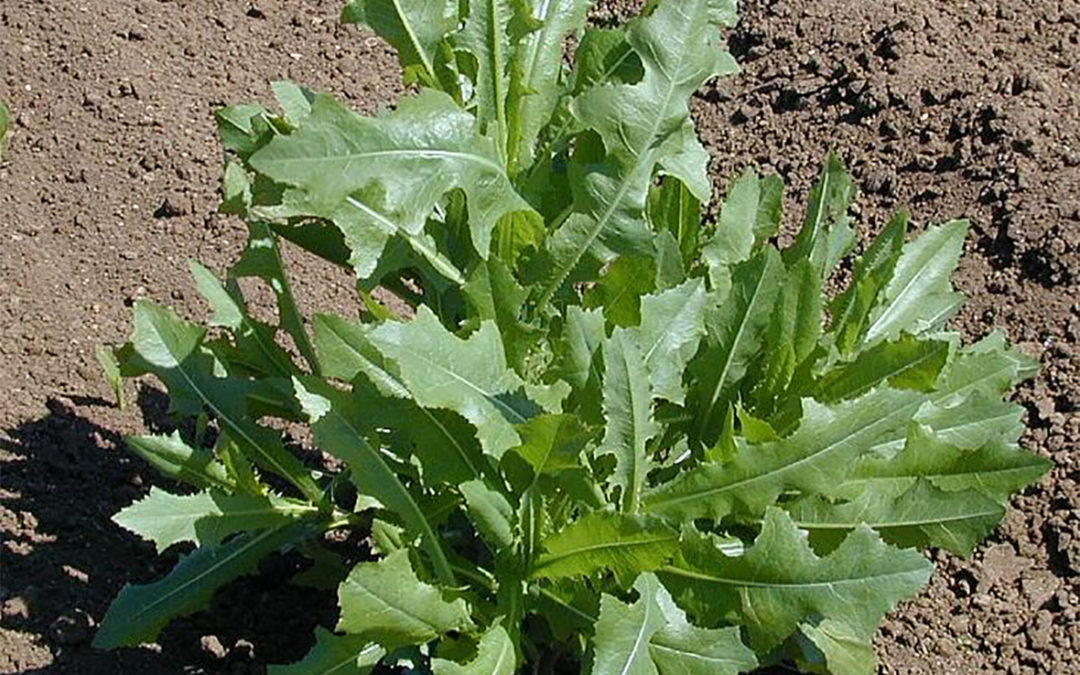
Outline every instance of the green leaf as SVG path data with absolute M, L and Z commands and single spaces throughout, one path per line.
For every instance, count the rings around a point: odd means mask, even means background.
M 323 375 L 349 382 L 355 380 L 358 375 L 363 374 L 375 385 L 382 394 L 389 397 L 406 398 L 410 396 L 408 389 L 396 376 L 388 371 L 389 366 L 383 356 L 369 339 L 370 327 L 335 315 L 318 313 L 314 318 L 314 341 L 320 360 L 326 364 Z
M 441 44 L 445 37 L 457 27 L 457 2 L 450 0 L 350 0 L 343 10 L 341 18 L 343 23 L 362 23 L 368 26 L 397 50 L 400 63 L 405 73 L 405 84 L 418 82 L 430 87 L 440 87 L 440 72 L 445 69 L 445 55 L 441 54 Z
M 824 616 L 847 625 L 862 642 L 868 644 L 883 616 L 901 600 L 916 594 L 932 573 L 932 565 L 914 550 L 899 550 L 882 543 L 877 534 L 865 526 L 857 528 L 828 556 L 818 557 L 808 545 L 806 537 L 783 511 L 769 508 L 758 537 L 742 556 L 729 557 L 704 538 L 685 544 L 681 560 L 661 572 L 665 585 L 673 590 L 675 596 L 709 603 L 712 615 L 730 608 L 745 628 L 754 649 L 760 653 L 775 648 L 795 632 L 801 624 Z
M 524 372 L 527 359 L 539 336 L 537 329 L 521 322 L 520 315 L 528 294 L 517 282 L 507 265 L 500 259 L 492 257 L 485 263 L 478 264 L 463 290 L 480 321 L 494 321 L 498 327 L 509 362 L 518 373 Z
M 963 302 L 963 295 L 953 291 L 949 278 L 959 260 L 967 230 L 967 221 L 952 221 L 942 225 L 932 227 L 916 239 L 904 246 L 891 278 L 884 290 L 879 304 L 871 314 L 864 341 L 868 345 L 880 339 L 896 338 L 902 330 L 916 335 L 939 329 L 956 311 Z
M 611 570 L 619 580 L 629 581 L 641 572 L 659 569 L 670 559 L 677 549 L 679 536 L 678 532 L 657 519 L 606 511 L 593 511 L 542 542 L 546 552 L 539 557 L 532 570 L 531 578 L 557 578 L 571 576 L 587 576 L 603 570 Z
M 903 548 L 933 546 L 946 549 L 962 556 L 969 556 L 977 545 L 1004 516 L 1005 507 L 977 491 L 945 492 L 932 486 L 929 481 L 920 479 L 908 490 L 897 497 L 888 489 L 873 489 L 875 484 L 847 503 L 833 503 L 819 497 L 803 498 L 786 507 L 797 526 L 810 532 L 811 540 L 818 547 L 834 548 L 846 533 L 861 524 L 871 527 L 887 541 Z
M 201 414 L 204 408 L 212 413 L 226 433 L 236 442 L 243 452 L 263 467 L 287 479 L 312 501 L 320 501 L 321 491 L 298 459 L 283 447 L 279 433 L 260 426 L 246 412 L 246 395 L 252 383 L 234 378 L 217 377 L 214 372 L 215 366 L 210 356 L 201 350 L 204 330 L 179 318 L 172 312 L 147 301 L 139 301 L 135 308 L 135 326 L 132 342 L 140 371 L 153 373 L 167 385 L 174 409 L 189 415 Z
M 767 248 L 752 259 L 738 265 L 733 272 L 733 284 L 730 295 L 719 307 L 713 306 L 706 309 L 705 322 L 707 333 L 703 346 L 688 368 L 695 378 L 689 390 L 688 404 L 696 416 L 695 439 L 710 446 L 718 437 L 726 406 L 733 398 L 734 388 L 746 374 L 750 364 L 760 347 L 772 315 L 782 276 L 782 264 L 774 249 Z
M 481 133 L 494 139 L 498 155 L 505 164 L 508 126 L 506 107 L 506 99 L 510 84 L 509 67 L 512 47 L 509 32 L 512 11 L 509 0 L 472 0 L 468 3 L 469 14 L 459 32 L 454 34 L 454 42 L 461 52 L 470 56 L 475 62 L 474 90 L 471 103 L 475 106 L 475 113 Z
M 94 637 L 93 646 L 99 649 L 111 649 L 123 646 L 133 646 L 154 641 L 164 626 L 173 618 L 193 613 L 205 607 L 217 589 L 236 578 L 254 571 L 259 561 L 271 552 L 293 545 L 315 533 L 309 523 L 297 523 L 237 537 L 218 547 L 197 549 L 191 554 L 183 557 L 169 574 L 157 582 L 138 586 L 126 585 L 109 607 Z
M 873 647 L 847 625 L 831 619 L 826 619 L 815 625 L 808 623 L 800 624 L 799 631 L 814 644 L 814 652 L 820 652 L 828 671 L 837 675 L 871 675 L 876 671 Z M 822 659 L 815 659 L 814 663 L 819 663 Z
M 287 119 L 293 126 L 297 126 L 309 116 L 311 111 L 311 103 L 314 97 L 313 93 L 289 81 L 273 81 L 271 85 L 272 90 Z
M 468 607 L 461 597 L 448 602 L 437 588 L 419 580 L 413 570 L 407 550 L 392 553 L 380 561 L 357 564 L 339 589 L 338 595 L 341 612 L 337 630 L 360 636 L 378 643 L 388 649 L 403 646 L 424 644 L 448 632 L 472 629 Z
M 351 478 L 360 493 L 373 497 L 398 516 L 411 532 L 421 537 L 421 544 L 429 556 L 439 578 L 445 583 L 452 584 L 454 578 L 439 537 L 409 490 L 402 482 L 394 466 L 378 447 L 373 446 L 368 439 L 374 419 L 367 417 L 355 398 L 315 378 L 294 381 L 298 401 L 308 418 L 317 441 L 321 448 L 346 462 L 351 469 Z
M 355 218 L 367 218 L 372 233 L 393 226 L 416 236 L 444 194 L 454 189 L 461 189 L 467 197 L 470 233 L 476 250 L 482 257 L 487 257 L 492 231 L 500 217 L 508 213 L 530 209 L 511 185 L 493 142 L 477 133 L 475 120 L 445 95 L 428 89 L 415 96 L 402 99 L 394 113 L 378 118 L 361 117 L 323 94 L 314 98 L 311 115 L 297 132 L 287 136 L 278 136 L 249 160 L 254 168 L 273 179 L 303 189 L 310 215 L 334 219 L 347 201 Z
M 723 287 L 718 281 L 730 275 L 730 267 L 751 257 L 755 243 L 755 231 L 758 221 L 758 212 L 761 199 L 761 191 L 758 175 L 751 169 L 747 169 L 733 184 L 723 203 L 715 234 L 702 249 L 702 255 L 708 264 L 713 285 Z
M 214 459 L 212 454 L 202 449 L 191 447 L 182 440 L 179 432 L 175 431 L 168 435 L 145 435 L 124 437 L 125 443 L 131 451 L 146 461 L 165 477 L 184 482 L 199 489 L 205 489 L 213 487 L 231 490 L 234 486 L 223 465 Z
M 640 297 L 655 289 L 656 264 L 652 259 L 635 256 L 621 256 L 613 261 L 604 272 L 598 282 L 587 291 L 584 298 L 585 307 L 604 306 L 604 317 L 612 324 L 624 327 L 635 326 L 641 322 L 640 307 Z
M 841 160 L 835 155 L 831 155 L 824 166 L 819 181 L 810 193 L 810 204 L 803 227 L 790 247 L 784 251 L 784 260 L 789 266 L 799 259 L 809 259 L 823 281 L 828 279 L 836 265 L 850 249 L 855 239 L 847 213 L 855 191 L 854 186 Z
M 1002 435 L 1002 425 L 987 423 L 1013 419 L 1001 407 L 1010 408 L 1010 403 L 985 404 L 986 396 L 998 396 L 1021 378 L 1027 362 L 1012 353 L 1003 350 L 998 340 L 987 344 L 979 343 L 963 351 L 943 371 L 934 392 L 929 393 L 883 388 L 876 389 L 856 399 L 833 405 L 822 405 L 808 398 L 803 401 L 804 415 L 800 426 L 790 436 L 773 442 L 749 444 L 739 438 L 736 456 L 727 464 L 706 463 L 650 491 L 643 500 L 647 512 L 682 518 L 710 517 L 719 518 L 734 511 L 758 516 L 783 490 L 796 489 L 818 494 L 833 495 L 855 460 L 864 455 L 889 456 L 901 448 L 912 420 L 931 426 L 944 440 L 974 449 Z
M 2 159 L 6 146 L 7 139 L 10 129 L 11 116 L 8 106 L 2 101 L 0 101 L 0 159 Z
M 832 301 L 829 311 L 833 318 L 831 327 L 838 349 L 846 355 L 858 345 L 864 334 L 867 320 L 879 297 L 892 276 L 904 242 L 908 221 L 908 213 L 900 212 L 894 216 L 856 263 L 849 286 Z
M 640 328 L 634 331 L 648 371 L 654 397 L 681 404 L 684 400 L 683 374 L 687 364 L 697 351 L 700 339 L 705 332 L 704 316 L 706 300 L 704 285 L 700 279 L 694 279 L 672 289 L 642 298 Z
M 653 172 L 657 165 L 686 184 L 701 202 L 710 197 L 705 168 L 707 157 L 696 139 L 687 106 L 687 99 L 706 79 L 736 70 L 732 57 L 720 48 L 720 32 L 710 21 L 707 0 L 661 3 L 648 18 L 635 20 L 628 29 L 628 41 L 644 65 L 644 79 L 634 85 L 596 85 L 582 92 L 572 103 L 573 113 L 583 127 L 594 130 L 603 141 L 606 160 L 600 163 L 579 154 L 571 165 L 576 211 L 550 239 L 551 266 L 539 296 L 539 306 L 545 306 L 584 260 L 591 258 L 605 262 L 617 254 L 647 253 L 652 238 L 643 217 Z
M 111 390 L 116 398 L 118 407 L 122 410 L 125 406 L 125 399 L 123 381 L 118 360 L 114 351 L 110 348 L 98 343 L 95 347 L 95 357 L 102 371 Z
M 922 391 L 932 391 L 938 376 L 948 357 L 950 346 L 945 341 L 923 340 L 905 334 L 895 341 L 882 342 L 859 354 L 854 361 L 835 367 L 827 372 L 817 383 L 815 397 L 822 401 L 829 402 L 855 397 L 886 381 L 895 388 Z
M 661 584 L 656 584 L 656 600 L 666 619 L 666 625 L 653 635 L 649 643 L 649 651 L 660 675 L 731 675 L 752 670 L 758 665 L 754 652 L 743 644 L 738 627 L 715 629 L 700 628 L 691 624 L 682 609 L 678 607 L 667 590 Z
M 588 432 L 576 416 L 564 414 L 537 416 L 517 428 L 522 440 L 521 445 L 514 448 L 513 452 L 522 457 L 529 465 L 536 476 L 555 474 L 563 470 L 580 468 L 581 464 L 581 453 L 589 439 Z
M 174 543 L 190 541 L 200 546 L 216 547 L 229 535 L 242 531 L 281 527 L 301 517 L 315 515 L 319 511 L 313 506 L 289 501 L 277 496 L 232 495 L 217 491 L 209 491 L 186 495 L 174 495 L 153 486 L 147 496 L 122 510 L 113 517 L 113 521 L 126 529 L 154 542 L 159 554 Z
M 459 489 L 465 499 L 467 513 L 481 535 L 491 545 L 494 552 L 501 555 L 511 553 L 517 541 L 517 524 L 514 508 L 503 495 L 487 486 L 483 481 L 474 480 L 460 484 Z
M 513 675 L 516 671 L 517 663 L 514 644 L 506 630 L 500 625 L 493 625 L 480 638 L 476 658 L 464 665 L 441 658 L 432 659 L 431 668 L 434 675 Z
M 621 489 L 620 503 L 622 511 L 633 514 L 638 511 L 640 494 L 649 468 L 649 461 L 646 451 L 646 443 L 661 430 L 652 417 L 652 397 L 648 373 L 642 352 L 630 332 L 617 327 L 604 346 L 604 359 L 603 408 L 607 422 L 600 452 L 613 454 L 615 458 L 615 473 L 610 482 Z
M 452 409 L 476 426 L 484 451 L 497 458 L 507 449 L 521 444 L 513 425 L 524 423 L 531 415 L 530 406 L 518 396 L 524 382 L 507 365 L 499 332 L 494 323 L 486 320 L 466 341 L 458 338 L 445 329 L 434 314 L 423 305 L 413 320 L 407 323 L 386 322 L 368 333 L 368 339 L 395 367 L 414 400 L 423 407 Z
M 652 638 L 665 624 L 663 613 L 657 602 L 656 596 L 660 583 L 653 574 L 642 574 L 633 585 L 639 596 L 638 600 L 629 606 L 610 595 L 604 594 L 601 599 L 599 619 L 596 623 L 593 660 L 591 675 L 657 675 L 657 669 L 650 654 L 649 642 Z
M 669 176 L 664 178 L 659 187 L 653 187 L 650 191 L 646 210 L 648 219 L 655 231 L 668 231 L 676 241 L 684 268 L 690 268 L 696 261 L 699 251 L 699 235 L 701 228 L 701 204 L 681 181 Z
M 362 636 L 348 635 L 337 635 L 320 626 L 315 627 L 316 643 L 302 660 L 289 665 L 270 665 L 267 670 L 269 675 L 366 675 L 376 666 L 386 653 L 382 647 L 367 642 Z
M 564 53 L 564 42 L 567 35 L 583 27 L 587 10 L 590 4 L 588 0 L 548 0 L 532 3 L 530 18 L 539 23 L 539 28 L 523 37 L 515 48 L 511 68 L 511 85 L 508 106 L 509 141 L 508 154 L 509 167 L 512 174 L 531 166 L 535 157 L 535 146 L 541 130 L 551 118 L 557 105 Z

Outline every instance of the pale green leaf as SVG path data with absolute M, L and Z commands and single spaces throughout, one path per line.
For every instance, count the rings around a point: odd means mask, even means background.
M 496 555 L 504 555 L 512 553 L 517 537 L 517 524 L 514 509 L 504 495 L 492 489 L 480 480 L 471 480 L 463 483 L 458 487 L 465 499 L 466 511 L 480 534 L 491 546 Z
M 123 409 L 126 403 L 123 382 L 118 359 L 113 349 L 98 343 L 95 347 L 95 357 L 113 394 L 116 398 L 118 408 Z
M 445 66 L 441 61 L 447 57 L 440 53 L 440 42 L 457 27 L 457 13 L 458 3 L 453 0 L 350 0 L 342 11 L 342 23 L 362 23 L 368 26 L 397 50 L 400 63 L 405 73 L 405 83 L 420 82 L 427 86 L 439 86 L 440 72 Z
M 641 325 L 634 333 L 640 347 L 652 386 L 653 396 L 681 404 L 685 397 L 682 380 L 686 365 L 697 351 L 700 339 L 705 332 L 704 315 L 706 300 L 704 285 L 700 279 L 694 279 L 672 289 L 656 294 L 644 296 L 641 302 Z
M 821 658 L 815 658 L 812 662 L 819 666 L 822 659 L 829 672 L 835 675 L 873 675 L 876 671 L 873 646 L 844 623 L 827 618 L 816 624 L 806 623 L 800 624 L 799 629 L 813 644 L 815 657 L 819 651 Z
M 904 247 L 878 305 L 871 314 L 863 341 L 868 344 L 884 338 L 896 338 L 902 330 L 916 335 L 938 329 L 957 311 L 964 297 L 953 290 L 949 278 L 958 263 L 967 231 L 967 221 L 953 221 L 932 227 Z
M 487 321 L 467 339 L 458 338 L 444 328 L 434 314 L 423 305 L 414 319 L 407 323 L 386 322 L 368 333 L 368 339 L 395 367 L 414 400 L 421 406 L 454 410 L 476 426 L 484 450 L 498 459 L 506 449 L 521 444 L 513 425 L 523 423 L 537 411 L 537 406 L 521 396 L 523 382 L 507 365 L 499 332 L 494 323 Z
M 679 537 L 678 532 L 657 519 L 606 511 L 593 511 L 543 541 L 545 552 L 538 559 L 531 572 L 532 578 L 557 578 L 571 576 L 587 576 L 602 570 L 610 570 L 620 579 L 627 582 L 641 572 L 660 569 L 676 551 Z
M 461 597 L 449 602 L 445 599 L 439 589 L 418 579 L 410 563 L 408 550 L 399 550 L 376 562 L 365 562 L 357 564 L 339 589 L 338 594 L 341 615 L 336 629 L 346 633 L 361 636 L 389 649 L 401 646 L 424 644 L 448 632 L 466 630 L 472 627 L 467 604 Z
M 267 670 L 269 675 L 366 675 L 376 666 L 386 653 L 379 645 L 371 644 L 362 636 L 348 635 L 337 635 L 320 626 L 315 627 L 316 643 L 302 660 L 289 665 L 270 665 Z
M 471 105 L 475 106 L 475 113 L 481 133 L 494 139 L 498 155 L 505 163 L 508 126 L 506 109 L 508 92 L 510 85 L 509 67 L 512 48 L 509 32 L 512 10 L 509 0 L 472 0 L 468 3 L 469 13 L 460 31 L 454 34 L 454 43 L 457 49 L 475 61 L 475 74 Z
M 515 651 L 515 646 L 506 630 L 500 624 L 490 627 L 481 637 L 477 649 L 477 654 L 474 659 L 465 664 L 439 658 L 432 659 L 431 668 L 434 675 L 512 675 L 516 672 L 517 661 Z
M 316 515 L 318 511 L 314 506 L 286 499 L 275 495 L 263 496 L 239 494 L 229 494 L 215 490 L 186 495 L 174 495 L 153 486 L 148 495 L 115 514 L 112 520 L 126 529 L 154 542 L 159 553 L 175 543 L 189 541 L 201 546 L 217 546 L 228 536 L 237 532 L 281 527 L 301 517 Z
M 627 605 L 611 595 L 605 594 L 601 598 L 599 618 L 595 628 L 593 661 L 590 675 L 657 675 L 658 671 L 650 653 L 649 644 L 654 635 L 665 626 L 665 618 L 656 597 L 660 584 L 654 574 L 642 574 L 633 585 L 640 597 L 633 604 Z
M 758 537 L 742 556 L 730 557 L 720 552 L 711 542 L 703 539 L 686 542 L 680 560 L 660 573 L 665 584 L 677 597 L 709 604 L 711 615 L 733 610 L 746 629 L 752 646 L 760 653 L 776 647 L 793 634 L 801 624 L 824 616 L 847 624 L 862 641 L 868 644 L 883 616 L 901 600 L 915 595 L 932 573 L 932 565 L 914 550 L 900 550 L 884 544 L 875 532 L 863 526 L 856 529 L 828 556 L 818 557 L 809 546 L 807 538 L 783 511 L 769 508 Z
M 646 443 L 661 430 L 652 417 L 652 396 L 648 373 L 642 352 L 628 330 L 617 327 L 604 346 L 603 410 L 607 422 L 600 452 L 613 454 L 615 458 L 615 472 L 611 480 L 612 484 L 620 488 L 620 504 L 623 512 L 637 513 L 640 495 L 649 467 L 649 459 L 646 452 Z

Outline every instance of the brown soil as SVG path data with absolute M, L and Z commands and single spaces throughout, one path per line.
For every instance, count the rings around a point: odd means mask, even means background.
M 174 623 L 154 647 L 103 654 L 88 647 L 93 627 L 121 584 L 151 580 L 175 562 L 110 523 L 109 516 L 159 479 L 118 447 L 119 435 L 163 423 L 163 397 L 146 387 L 126 412 L 115 409 L 94 363 L 93 345 L 126 338 L 133 299 L 150 296 L 197 317 L 204 311 L 187 278 L 186 258 L 197 258 L 220 271 L 242 241 L 242 226 L 215 213 L 220 157 L 210 112 L 224 103 L 269 98 L 268 80 L 286 78 L 345 97 L 365 111 L 392 100 L 398 90 L 393 55 L 368 33 L 336 25 L 339 0 L 84 0 L 76 2 L 5 0 L 0 4 L 0 99 L 10 101 L 18 123 L 0 169 L 0 212 L 6 219 L 0 253 L 0 392 L 0 467 L 0 556 L 0 673 L 254 673 L 305 653 L 312 625 L 333 620 L 332 596 L 286 585 L 290 560 L 272 560 L 258 576 L 235 583 L 217 596 L 213 610 Z M 974 225 L 957 283 L 972 297 L 958 324 L 970 338 L 998 327 L 1044 364 L 1038 379 L 1016 394 L 1029 411 L 1028 446 L 1056 461 L 1054 473 L 1020 497 L 1002 527 L 970 562 L 935 555 L 940 570 L 924 594 L 888 619 L 878 641 L 882 673 L 1080 673 L 1080 535 L 1077 440 L 1080 233 L 1080 1 L 747 1 L 731 43 L 746 72 L 704 90 L 694 106 L 722 190 L 728 176 L 750 163 L 781 173 L 789 183 L 793 218 L 826 152 L 836 149 L 848 162 L 863 192 L 856 221 L 867 234 L 882 225 L 891 210 L 906 205 L 919 223 L 966 216 Z M 347 302 L 349 282 L 301 261 L 309 307 Z

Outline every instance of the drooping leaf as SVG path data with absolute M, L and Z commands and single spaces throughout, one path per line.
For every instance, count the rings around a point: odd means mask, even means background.
M 376 666 L 386 653 L 382 647 L 369 643 L 363 636 L 347 635 L 337 635 L 318 625 L 315 629 L 316 643 L 302 660 L 289 665 L 272 665 L 267 668 L 269 675 L 366 675 Z
M 365 422 L 365 411 L 360 409 L 355 399 L 320 380 L 309 378 L 304 381 L 295 380 L 298 401 L 309 421 L 321 448 L 345 461 L 351 469 L 351 477 L 359 492 L 374 498 L 399 517 L 412 533 L 418 534 L 441 581 L 452 584 L 454 577 L 439 537 L 418 503 L 386 456 L 368 440 L 375 419 Z
M 672 289 L 642 298 L 640 327 L 635 333 L 652 385 L 653 396 L 677 403 L 684 402 L 683 375 L 686 365 L 697 351 L 699 342 L 705 331 L 704 315 L 706 302 L 706 294 L 702 280 L 694 279 Z
M 369 333 L 368 338 L 384 357 L 392 362 L 414 400 L 421 406 L 454 410 L 477 427 L 484 450 L 498 459 L 506 449 L 521 444 L 513 425 L 524 423 L 535 413 L 540 412 L 535 404 L 522 397 L 520 391 L 524 383 L 507 365 L 499 332 L 492 321 L 483 322 L 479 330 L 465 340 L 456 337 L 443 327 L 434 314 L 425 305 L 409 323 L 384 323 Z
M 450 631 L 466 630 L 472 627 L 467 604 L 461 597 L 449 602 L 445 599 L 439 589 L 418 579 L 409 560 L 408 550 L 399 550 L 376 562 L 365 562 L 357 564 L 338 590 L 341 613 L 337 629 L 349 634 L 361 636 L 389 649 L 401 646 L 423 644 Z
M 432 660 L 431 668 L 434 675 L 513 675 L 516 670 L 517 662 L 514 645 L 506 629 L 499 625 L 494 625 L 481 636 L 474 659 L 465 664 L 461 664 L 446 659 L 436 658 Z
M 376 118 L 361 117 L 327 96 L 319 95 L 313 101 L 311 115 L 296 133 L 275 138 L 249 160 L 254 168 L 273 179 L 303 189 L 309 215 L 334 219 L 347 201 L 354 206 L 353 217 L 369 219 L 371 232 L 384 231 L 390 224 L 411 234 L 419 234 L 442 196 L 453 189 L 461 189 L 467 197 L 469 226 L 473 245 L 482 258 L 488 255 L 492 230 L 502 215 L 530 208 L 512 187 L 492 141 L 477 134 L 476 121 L 445 95 L 427 89 L 416 96 L 403 99 L 392 114 Z
M 916 335 L 940 328 L 956 311 L 963 301 L 963 295 L 953 291 L 949 278 L 959 260 L 967 230 L 967 221 L 952 221 L 942 225 L 932 227 L 913 241 L 904 246 L 891 277 L 876 308 L 871 313 L 863 342 L 870 344 L 880 339 L 896 338 L 901 330 Z
M 283 499 L 277 496 L 232 495 L 216 490 L 206 491 L 188 495 L 174 495 L 153 486 L 148 495 L 117 513 L 112 519 L 117 524 L 155 543 L 159 554 L 174 543 L 190 541 L 202 547 L 218 546 L 228 536 L 237 532 L 283 527 L 299 518 L 315 516 L 318 512 L 316 507 Z
M 901 600 L 916 594 L 929 577 L 933 566 L 914 550 L 899 550 L 884 544 L 870 528 L 858 527 L 828 556 L 818 557 L 809 546 L 805 533 L 798 530 L 787 515 L 778 509 L 769 509 L 755 543 L 740 556 L 728 557 L 705 539 L 689 540 L 683 547 L 681 559 L 660 574 L 665 585 L 694 608 L 708 606 L 708 616 L 735 616 L 746 629 L 752 646 L 758 653 L 774 648 L 793 634 L 801 624 L 824 616 L 847 625 L 864 643 L 869 643 L 882 617 Z
M 313 534 L 315 530 L 307 523 L 297 523 L 237 537 L 218 547 L 197 549 L 191 554 L 183 557 L 168 575 L 154 583 L 138 586 L 126 585 L 109 607 L 92 642 L 97 649 L 111 649 L 123 646 L 133 646 L 154 641 L 163 627 L 173 618 L 193 613 L 206 606 L 217 589 L 236 578 L 254 571 L 260 559 L 276 550 L 293 545 Z
M 640 494 L 649 468 L 649 459 L 646 452 L 646 443 L 660 430 L 652 415 L 652 396 L 648 372 L 642 352 L 629 330 L 617 328 L 605 343 L 604 358 L 603 408 L 607 422 L 601 447 L 603 452 L 615 455 L 615 473 L 610 482 L 620 489 L 619 504 L 623 512 L 634 513 L 638 511 Z

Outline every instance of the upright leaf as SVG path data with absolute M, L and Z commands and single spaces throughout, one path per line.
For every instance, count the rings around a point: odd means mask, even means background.
M 461 29 L 454 37 L 462 52 L 475 61 L 475 71 L 473 102 L 480 131 L 494 140 L 498 155 L 505 164 L 507 152 L 507 95 L 510 85 L 509 66 L 512 47 L 509 31 L 512 11 L 510 0 L 471 0 L 468 5 L 469 13 Z
M 704 316 L 706 301 L 706 295 L 703 283 L 697 278 L 672 289 L 642 298 L 640 327 L 634 332 L 641 350 L 643 359 L 648 370 L 654 396 L 678 403 L 684 402 L 683 374 L 686 366 L 697 350 L 700 339 L 705 332 Z
M 419 82 L 429 87 L 439 87 L 446 56 L 441 53 L 441 44 L 445 37 L 457 27 L 457 3 L 453 0 L 350 0 L 342 11 L 342 23 L 362 23 L 368 26 L 397 50 L 400 63 L 405 73 L 405 83 Z
M 259 561 L 271 552 L 294 544 L 312 535 L 313 531 L 309 524 L 299 523 L 265 530 L 253 534 L 237 537 L 218 547 L 197 549 L 191 554 L 183 557 L 167 576 L 157 582 L 138 586 L 126 585 L 109 607 L 92 642 L 97 649 L 111 649 L 123 646 L 133 646 L 154 641 L 163 627 L 173 618 L 193 613 L 205 607 L 217 589 L 236 578 L 254 571 Z
M 918 335 L 938 329 L 954 314 L 963 301 L 963 296 L 953 290 L 949 278 L 959 260 L 967 230 L 967 221 L 952 221 L 943 225 L 932 227 L 916 239 L 905 245 L 878 306 L 871 314 L 864 341 L 869 344 L 883 338 L 896 338 L 901 330 Z
M 615 455 L 615 473 L 612 479 L 613 485 L 620 488 L 620 504 L 623 512 L 637 513 L 639 498 L 649 466 L 645 443 L 660 430 L 652 418 L 652 399 L 648 373 L 640 348 L 627 330 L 617 328 L 605 344 L 604 353 L 605 369 L 603 391 L 603 406 L 607 422 L 601 451 Z
M 346 633 L 365 637 L 388 649 L 402 646 L 424 644 L 448 632 L 466 630 L 472 627 L 467 604 L 461 597 L 448 602 L 437 588 L 418 579 L 409 560 L 409 551 L 399 550 L 376 562 L 365 562 L 357 564 L 340 587 L 338 593 L 341 614 L 337 629 Z
M 823 168 L 818 182 L 812 190 L 810 196 L 810 204 L 803 226 L 792 245 L 784 251 L 784 260 L 790 265 L 799 259 L 809 259 L 822 280 L 827 279 L 839 261 L 850 249 L 854 242 L 854 233 L 849 224 L 848 211 L 855 189 L 851 180 L 839 157 L 831 154 Z
M 570 166 L 575 173 L 575 213 L 550 239 L 551 266 L 538 300 L 544 306 L 588 256 L 603 262 L 620 253 L 648 253 L 651 235 L 644 221 L 646 200 L 653 173 L 657 165 L 686 184 L 700 201 L 707 201 L 710 190 L 704 168 L 708 158 L 697 141 L 688 115 L 687 98 L 710 77 L 736 70 L 731 56 L 720 49 L 720 33 L 711 20 L 707 0 L 661 3 L 649 17 L 636 20 L 628 30 L 628 41 L 644 65 L 644 78 L 636 85 L 598 85 L 584 91 L 572 104 L 572 111 L 583 127 L 591 129 L 603 140 L 605 159 L 601 163 L 589 156 Z
M 751 362 L 758 350 L 771 317 L 781 278 L 782 264 L 774 249 L 767 248 L 760 254 L 738 266 L 733 273 L 733 285 L 729 298 L 718 307 L 709 307 L 705 318 L 707 333 L 703 346 L 688 368 L 693 379 L 690 387 L 688 404 L 696 416 L 694 438 L 709 446 L 718 438 L 726 403 L 732 401 L 734 388 L 745 375 Z

